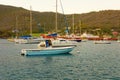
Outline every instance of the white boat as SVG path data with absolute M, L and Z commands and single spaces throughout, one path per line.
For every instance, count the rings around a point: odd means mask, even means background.
M 62 38 L 58 38 L 57 35 L 57 33 L 55 33 L 47 35 L 44 39 L 48 39 L 51 40 L 52 46 L 55 47 L 64 47 L 71 46 L 75 46 L 79 43 L 78 42 L 71 40 Z
M 55 47 L 63 47 L 72 46 L 76 46 L 78 43 L 76 41 L 72 41 L 64 39 L 58 39 L 56 40 L 52 40 L 52 46 Z
M 38 43 L 38 48 L 36 49 L 22 49 L 21 51 L 21 55 L 32 56 L 42 55 L 46 55 L 59 54 L 63 54 L 71 52 L 75 47 L 75 46 L 59 47 L 53 47 L 51 43 L 51 40 L 45 40 L 45 41 L 40 43 L 39 45 Z
M 27 39 L 14 39 L 14 42 L 17 44 L 23 44 L 27 43 Z
M 111 44 L 111 42 L 109 41 L 103 40 L 99 40 L 101 41 L 94 41 L 95 44 Z
M 27 43 L 25 44 L 37 44 L 44 40 L 44 38 L 40 37 L 38 38 L 31 38 L 27 39 Z
M 14 39 L 14 42 L 18 44 L 37 44 L 41 42 L 39 41 L 45 40 L 41 37 L 39 38 L 27 37 L 26 38 L 22 38 Z
M 120 40 L 117 40 L 118 43 L 120 43 Z

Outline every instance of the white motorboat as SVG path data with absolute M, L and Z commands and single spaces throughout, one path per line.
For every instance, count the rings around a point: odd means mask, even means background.
M 75 46 L 59 47 L 53 47 L 51 41 L 52 40 L 45 40 L 45 41 L 40 43 L 39 45 L 38 43 L 38 48 L 36 49 L 22 49 L 21 51 L 21 55 L 31 56 L 44 55 L 58 54 L 63 54 L 71 52 L 75 47 Z
M 74 41 L 63 39 L 57 38 L 59 39 L 53 40 L 51 40 L 53 48 L 54 47 L 63 47 L 72 46 L 76 46 L 78 43 L 75 41 Z

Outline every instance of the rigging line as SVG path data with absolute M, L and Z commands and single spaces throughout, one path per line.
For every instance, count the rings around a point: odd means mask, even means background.
M 62 1 L 60 0 L 60 3 L 62 10 L 63 13 L 66 26 L 66 33 L 69 34 L 68 25 L 66 17 L 64 13 L 63 4 L 62 6 Z

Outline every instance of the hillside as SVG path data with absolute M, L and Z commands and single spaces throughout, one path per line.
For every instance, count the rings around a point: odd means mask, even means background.
M 79 28 L 80 23 L 79 23 L 81 20 L 81 24 L 82 32 L 86 32 L 85 31 L 92 33 L 96 33 L 94 31 L 97 29 L 102 29 L 100 30 L 104 33 L 110 34 L 111 32 L 111 30 L 118 31 L 120 32 L 120 10 L 103 10 L 105 11 L 93 12 L 81 14 L 74 14 L 74 20 L 75 18 L 74 23 L 75 25 L 74 30 L 75 33 L 79 32 L 80 26 Z M 20 7 L 16 7 L 10 6 L 0 5 L 0 35 L 1 33 L 0 37 L 8 37 L 12 35 L 16 35 L 15 34 L 16 27 L 19 31 L 20 35 L 27 34 L 29 34 L 30 18 L 30 11 L 22 8 Z M 45 33 L 50 31 L 55 31 L 55 13 L 51 12 L 42 12 L 32 11 L 32 15 L 33 21 L 32 19 L 33 32 L 43 32 Z M 65 32 L 65 22 L 63 14 L 58 13 L 58 28 L 59 32 Z M 71 29 L 70 32 L 74 31 L 72 30 L 73 25 L 72 22 L 72 18 L 73 14 L 68 14 L 70 15 L 66 15 L 66 20 L 67 18 L 68 25 Z

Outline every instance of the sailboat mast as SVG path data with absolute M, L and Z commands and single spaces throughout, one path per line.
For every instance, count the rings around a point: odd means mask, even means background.
M 79 22 L 79 27 L 80 31 L 79 35 L 81 35 L 82 31 L 81 30 L 82 25 L 81 27 L 82 23 L 80 19 Z
M 32 35 L 32 10 L 31 12 L 32 8 L 30 5 L 30 35 Z
M 56 18 L 55 16 L 56 22 L 55 20 L 56 24 L 55 22 L 56 28 L 56 33 L 57 31 L 57 8 L 58 4 L 57 6 L 58 1 L 56 0 Z
M 62 1 L 60 0 L 60 3 L 62 10 L 63 13 L 66 26 L 66 35 L 70 34 L 69 33 L 67 20 L 65 15 L 64 12 L 62 4 Z
M 16 38 L 18 38 L 18 17 L 16 15 L 16 29 L 15 30 L 16 34 Z
M 74 33 L 74 13 L 72 16 L 73 28 L 73 35 Z

